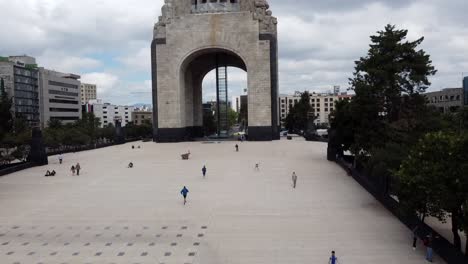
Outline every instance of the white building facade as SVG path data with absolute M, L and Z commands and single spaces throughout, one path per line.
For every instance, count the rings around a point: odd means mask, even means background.
M 39 68 L 39 79 L 40 109 L 40 120 L 42 128 L 47 127 L 50 120 L 58 120 L 65 124 L 75 122 L 82 118 L 81 107 L 80 75 L 78 75 L 58 72 L 41 68 Z
M 129 123 L 133 121 L 132 118 L 132 114 L 136 108 L 132 106 L 125 106 L 113 105 L 109 103 L 103 103 L 102 100 L 91 100 L 85 107 L 87 112 L 92 112 L 96 117 L 100 119 L 101 127 L 105 127 L 111 124 L 115 126 L 116 121 L 120 121 L 123 128 Z
M 97 85 L 95 84 L 81 83 L 80 89 L 81 91 L 81 102 L 84 106 L 86 104 L 91 100 L 96 100 L 97 98 Z
M 313 113 L 316 117 L 315 124 L 320 125 L 329 125 L 329 116 L 334 110 L 337 102 L 346 98 L 351 99 L 353 95 L 349 95 L 345 93 L 338 94 L 324 93 L 319 93 L 311 92 L 310 95 L 310 103 Z M 293 95 L 280 95 L 278 100 L 279 110 L 279 118 L 283 123 L 286 118 L 289 112 L 293 107 L 293 106 L 299 102 L 301 98 L 301 92 L 297 92 Z

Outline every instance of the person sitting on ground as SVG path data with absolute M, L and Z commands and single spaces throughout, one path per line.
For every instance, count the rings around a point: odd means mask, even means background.
M 51 173 L 48 169 L 45 175 L 45 177 L 51 176 Z
M 134 165 L 131 161 L 128 166 L 128 168 L 133 168 Z
M 56 171 L 54 170 L 52 171 L 50 176 L 55 176 L 56 175 Z

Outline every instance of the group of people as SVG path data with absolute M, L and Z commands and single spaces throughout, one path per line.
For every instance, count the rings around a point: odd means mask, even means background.
M 430 234 L 431 235 L 427 235 L 424 239 L 422 239 L 423 244 L 426 248 L 426 260 L 429 262 L 433 262 L 433 249 L 434 235 Z M 417 233 L 419 228 L 417 225 L 413 230 L 413 242 L 412 247 L 413 245 L 413 250 L 416 250 L 417 245 L 418 237 Z
M 72 165 L 71 169 L 70 169 L 72 173 L 72 176 L 75 176 L 75 174 L 79 176 L 80 174 L 81 166 L 78 162 L 76 165 Z M 56 175 L 56 171 L 54 170 L 51 171 L 49 170 L 48 169 L 45 175 L 47 177 L 51 176 L 55 176 Z M 58 158 L 59 164 L 63 164 L 63 155 L 61 154 L 59 154 Z
M 72 175 L 73 176 L 75 176 L 75 172 L 78 177 L 80 174 L 81 167 L 79 163 L 75 164 L 77 165 L 72 165 L 71 169 Z
M 56 171 L 54 170 L 50 171 L 48 169 L 45 175 L 45 177 L 54 176 L 56 175 Z

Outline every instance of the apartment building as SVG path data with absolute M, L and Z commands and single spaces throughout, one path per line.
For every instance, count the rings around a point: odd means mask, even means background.
M 79 75 L 67 73 L 63 73 L 42 68 L 39 68 L 40 113 L 41 127 L 44 128 L 48 126 L 49 121 L 53 120 L 57 120 L 64 124 L 76 122 L 78 120 L 82 117 L 80 100 L 81 100 L 80 79 Z

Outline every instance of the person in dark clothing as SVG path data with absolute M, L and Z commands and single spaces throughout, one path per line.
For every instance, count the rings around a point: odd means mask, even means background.
M 426 247 L 426 260 L 429 262 L 433 262 L 433 237 L 432 235 L 428 235 L 424 240 L 424 244 Z
M 418 226 L 417 226 L 412 230 L 413 236 L 413 242 L 412 247 L 413 245 L 413 250 L 416 250 L 417 242 L 417 234 Z
M 335 254 L 335 251 L 332 251 L 332 255 L 331 255 L 329 260 L 329 264 L 338 264 L 338 259 Z
M 75 176 L 75 173 L 76 169 L 74 165 L 73 164 L 71 168 L 72 176 Z
M 51 176 L 55 176 L 56 175 L 56 171 L 54 170 L 53 170 L 50 175 Z
M 181 191 L 181 193 L 184 198 L 184 206 L 186 203 L 187 194 L 189 193 L 189 191 L 186 187 L 185 185 Z
M 202 170 L 203 176 L 204 178 L 206 175 L 207 170 L 206 166 L 203 166 Z
M 133 168 L 134 165 L 131 161 L 128 166 L 128 168 Z
M 51 173 L 48 169 L 45 175 L 45 177 L 51 176 Z
M 239 146 L 236 144 L 235 146 L 236 152 L 239 152 Z
M 295 172 L 293 172 L 292 176 L 293 188 L 295 189 L 296 188 L 297 178 L 298 178 Z
M 81 175 L 80 174 L 81 167 L 79 163 L 77 163 L 77 165 L 75 167 L 77 172 L 77 176 Z

